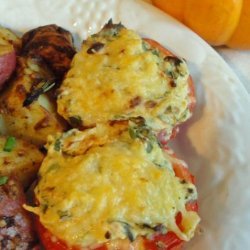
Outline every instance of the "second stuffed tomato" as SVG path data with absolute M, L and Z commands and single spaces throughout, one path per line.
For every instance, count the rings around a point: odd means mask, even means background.
M 129 121 L 121 121 L 106 125 L 98 125 L 93 128 L 82 131 L 74 129 L 62 134 L 50 138 L 48 144 L 48 153 L 39 171 L 39 181 L 35 189 L 37 207 L 24 206 L 30 211 L 37 215 L 38 230 L 43 244 L 46 249 L 130 249 L 159 249 L 178 249 L 185 241 L 189 241 L 193 236 L 200 219 L 197 213 L 197 192 L 191 175 L 188 171 L 184 162 L 178 159 L 170 152 L 161 148 L 155 136 L 146 125 L 139 125 L 135 122 Z

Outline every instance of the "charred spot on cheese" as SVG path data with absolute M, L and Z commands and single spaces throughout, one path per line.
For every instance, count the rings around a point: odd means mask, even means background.
M 182 181 L 174 175 L 173 164 L 184 164 L 161 149 L 156 139 L 147 128 L 142 119 L 133 121 L 103 125 L 99 124 L 95 127 L 81 131 L 74 129 L 62 134 L 49 138 L 47 147 L 48 151 L 47 155 L 41 166 L 39 173 L 41 177 L 35 189 L 36 198 L 39 204 L 38 208 L 25 206 L 26 209 L 39 215 L 41 223 L 54 235 L 58 238 L 65 241 L 70 246 L 87 247 L 113 240 L 126 239 L 133 241 L 140 237 L 152 237 L 158 233 L 165 234 L 170 231 L 174 232 L 180 239 L 189 240 L 193 235 L 199 219 L 197 213 L 186 210 L 186 203 L 197 199 L 196 187 L 191 183 Z M 176 225 L 176 216 L 179 212 L 183 216 L 183 231 Z M 149 141 L 152 147 L 149 153 L 147 149 Z M 60 140 L 60 151 L 56 146 Z M 130 131 L 134 131 L 132 136 Z
M 83 122 L 80 116 L 71 116 L 70 118 L 69 116 L 69 121 L 70 125 L 76 128 L 79 128 L 83 126 Z
M 190 117 L 189 105 L 191 101 L 188 83 L 189 73 L 185 61 L 179 58 L 172 56 L 166 56 L 159 50 L 153 47 L 133 31 L 125 28 L 123 25 L 109 22 L 100 32 L 89 37 L 82 45 L 81 51 L 74 56 L 70 69 L 60 88 L 57 101 L 59 114 L 63 116 L 66 120 L 70 121 L 71 117 L 79 117 L 84 122 L 84 126 L 89 127 L 95 126 L 98 123 L 104 123 L 112 120 L 116 120 L 120 117 L 127 119 L 139 117 L 144 117 L 147 125 L 155 132 L 166 130 L 166 136 L 170 136 L 173 128 Z M 171 105 L 178 108 L 177 112 L 165 112 L 166 108 Z
M 97 42 L 92 45 L 91 46 L 87 51 L 88 54 L 94 54 L 100 50 L 104 47 L 104 44 L 100 42 Z

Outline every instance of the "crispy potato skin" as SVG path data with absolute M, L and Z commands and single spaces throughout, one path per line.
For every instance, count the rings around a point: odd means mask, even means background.
M 20 139 L 16 139 L 16 143 L 10 153 L 3 150 L 5 144 L 7 139 L 8 138 L 4 136 L 0 136 L 0 176 L 8 176 L 15 175 L 15 178 L 21 183 L 22 187 L 26 189 L 33 181 L 36 177 L 37 172 L 44 157 L 44 155 L 39 151 L 38 147 L 32 144 Z
M 24 210 L 22 206 L 25 202 L 25 197 L 22 188 L 19 183 L 14 177 L 10 177 L 5 185 L 0 185 L 0 249 L 12 250 L 13 249 L 20 249 L 25 250 L 32 249 L 36 242 L 36 237 L 34 232 L 34 228 L 30 217 L 28 213 Z
M 31 30 L 24 34 L 22 38 L 23 47 L 22 50 L 22 54 L 26 56 L 30 56 L 33 58 L 38 58 L 42 59 L 53 72 L 55 74 L 56 78 L 60 80 L 64 76 L 65 72 L 69 69 L 71 61 L 75 53 L 75 50 L 73 46 L 73 38 L 70 32 L 56 25 L 46 25 Z
M 23 138 L 35 144 L 40 145 L 45 143 L 48 135 L 63 131 L 64 129 L 64 125 L 60 118 L 57 115 L 55 111 L 46 109 L 39 103 L 39 99 L 35 101 L 28 106 L 23 106 L 23 103 L 27 95 L 37 83 L 43 80 L 48 80 L 53 79 L 53 75 L 42 65 L 37 60 L 24 57 L 17 57 L 17 68 L 15 77 L 8 83 L 8 87 L 0 97 L 0 117 L 4 125 L 3 133 L 6 135 L 11 135 Z M 53 100 L 50 99 L 50 101 L 53 107 Z

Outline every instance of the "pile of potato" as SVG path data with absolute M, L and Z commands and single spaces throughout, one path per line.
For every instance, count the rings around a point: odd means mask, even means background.
M 39 27 L 26 33 L 20 38 L 11 31 L 0 26 L 0 249 L 33 249 L 37 244 L 37 240 L 30 216 L 21 206 L 26 202 L 25 194 L 36 178 L 39 167 L 44 157 L 44 145 L 49 134 L 53 134 L 64 131 L 68 125 L 56 112 L 56 91 L 65 73 L 68 69 L 75 52 L 71 33 L 55 25 L 46 25 L 48 26 Z M 7 233 L 11 230 L 11 234 Z

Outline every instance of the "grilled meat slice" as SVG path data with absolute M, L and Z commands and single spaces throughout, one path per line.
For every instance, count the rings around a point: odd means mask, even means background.
M 23 45 L 22 52 L 24 55 L 28 55 L 35 58 L 41 58 L 46 63 L 56 76 L 56 78 L 60 80 L 69 68 L 71 60 L 75 53 L 75 50 L 73 46 L 73 38 L 70 32 L 56 25 L 45 25 L 47 26 L 42 26 L 29 31 L 23 35 L 22 39 Z
M 32 228 L 32 222 L 30 217 L 28 213 L 24 210 L 22 206 L 25 202 L 25 197 L 22 189 L 19 183 L 13 178 L 9 178 L 5 184 L 0 185 L 0 249 L 9 250 L 19 249 L 22 250 L 32 249 L 36 242 L 35 235 Z

